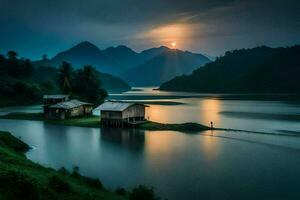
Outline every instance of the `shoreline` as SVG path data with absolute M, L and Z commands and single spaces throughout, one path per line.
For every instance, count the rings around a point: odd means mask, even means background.
M 191 133 L 189 134 L 198 133 L 204 131 L 212 131 L 239 132 L 266 135 L 280 136 L 295 137 L 300 137 L 300 134 L 297 132 L 281 133 L 277 133 L 256 131 L 246 130 L 227 128 L 216 128 L 218 127 L 211 128 L 207 126 L 198 123 L 194 123 L 188 122 L 190 123 L 172 124 L 167 124 L 150 121 L 146 121 L 146 122 L 139 124 L 134 127 L 124 127 L 124 129 L 135 129 L 149 131 L 176 131 L 184 133 Z M 31 113 L 17 112 L 14 112 L 3 115 L 0 115 L 0 119 L 19 120 L 39 121 L 54 125 L 61 126 L 83 127 L 86 128 L 101 128 L 100 117 L 95 115 L 91 116 L 74 118 L 63 120 L 49 120 L 44 118 L 42 113 Z
M 42 121 L 50 124 L 64 126 L 84 127 L 91 128 L 101 128 L 100 117 L 98 116 L 91 116 L 74 118 L 62 120 L 54 120 L 44 119 L 43 114 L 41 113 L 30 113 L 16 112 L 12 112 L 14 113 L 9 113 L 5 115 L 0 115 L 0 119 L 25 120 L 36 121 Z M 158 123 L 158 122 L 147 121 L 144 123 L 139 124 L 132 128 L 136 129 L 145 130 L 160 131 L 164 130 L 168 131 L 193 132 L 197 132 L 211 130 L 221 130 L 216 128 L 211 129 L 210 127 L 196 123 L 169 124 Z M 130 129 L 130 127 L 126 127 Z
M 100 179 L 81 175 L 80 170 L 78 166 L 73 166 L 73 170 L 68 170 L 62 166 L 60 169 L 56 169 L 42 165 L 31 160 L 26 157 L 25 153 L 32 149 L 29 145 L 13 135 L 9 132 L 3 131 L 0 130 L 0 180 L 1 184 L 0 191 L 0 199 L 42 199 L 46 200 L 59 199 L 69 200 L 78 199 L 94 200 L 94 199 L 117 200 L 129 200 L 138 193 L 145 192 L 143 197 L 147 199 L 156 199 L 157 197 L 152 188 L 143 185 L 139 185 L 132 188 L 128 188 L 118 187 L 114 189 L 107 189 Z M 147 192 L 151 192 L 154 194 L 150 196 Z

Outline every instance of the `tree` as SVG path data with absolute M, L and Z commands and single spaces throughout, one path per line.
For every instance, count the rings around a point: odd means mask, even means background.
M 97 75 L 97 71 L 91 66 L 88 65 L 83 67 L 83 69 L 78 70 L 75 76 L 74 83 L 74 93 L 80 98 L 84 100 L 88 101 L 92 103 L 100 103 L 104 101 L 105 97 L 107 97 L 107 94 L 105 90 L 101 88 L 101 82 L 98 78 Z
M 5 57 L 4 56 L 0 54 L 0 64 L 1 64 L 5 61 Z
M 6 65 L 5 66 L 6 62 L 5 64 L 6 59 L 3 55 L 0 54 L 0 77 L 2 74 L 3 76 L 6 71 L 6 67 L 5 69 Z
M 8 59 L 11 60 L 15 60 L 16 59 L 18 54 L 14 51 L 9 51 L 7 54 Z
M 153 188 L 149 188 L 145 186 L 141 185 L 139 185 L 139 186 L 133 189 L 130 195 L 129 199 L 132 200 L 158 200 L 159 198 L 155 196 L 154 190 Z
M 22 65 L 21 68 L 22 66 L 22 75 L 26 76 L 30 76 L 34 70 L 34 69 L 30 60 L 29 59 L 25 59 L 25 60 Z
M 71 83 L 73 75 L 73 69 L 70 63 L 63 61 L 61 66 L 60 67 L 58 71 L 58 83 L 61 90 L 65 93 L 71 94 L 72 92 L 72 85 Z
M 47 54 L 44 54 L 42 57 L 43 62 L 44 61 L 49 59 L 48 58 Z

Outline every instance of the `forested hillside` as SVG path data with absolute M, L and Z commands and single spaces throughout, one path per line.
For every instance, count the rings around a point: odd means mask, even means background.
M 300 45 L 296 46 L 284 48 L 271 48 L 263 46 L 251 49 L 243 49 L 226 52 L 225 56 L 216 59 L 216 61 L 209 63 L 202 67 L 196 70 L 190 75 L 179 76 L 169 81 L 162 84 L 160 90 L 179 91 L 206 92 L 211 93 L 295 93 L 299 93 L 300 91 L 299 83 L 300 77 Z
M 21 105 L 27 105 L 37 103 L 41 103 L 42 96 L 45 94 L 66 93 L 73 94 L 83 100 L 97 102 L 107 94 L 101 90 L 103 89 L 110 90 L 126 90 L 130 89 L 130 86 L 120 79 L 111 75 L 96 71 L 92 66 L 85 66 L 80 69 L 73 69 L 71 65 L 67 63 L 63 63 L 58 69 L 50 66 L 39 66 L 33 63 L 28 59 L 18 58 L 18 54 L 13 51 L 9 51 L 6 56 L 0 54 L 0 106 Z M 70 83 L 72 80 L 72 91 L 64 91 L 59 79 L 63 79 L 66 77 L 59 77 L 62 69 L 65 65 L 69 65 L 70 69 Z M 103 95 L 103 97 L 99 97 L 99 95 Z

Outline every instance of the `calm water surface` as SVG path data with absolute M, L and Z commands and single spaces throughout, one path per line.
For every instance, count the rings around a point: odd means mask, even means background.
M 75 165 L 80 167 L 80 173 L 93 177 L 99 177 L 105 185 L 112 189 L 121 186 L 128 188 L 141 184 L 154 186 L 159 195 L 170 200 L 199 199 L 260 199 L 300 199 L 300 137 L 282 136 L 241 132 L 228 132 L 208 131 L 196 134 L 189 134 L 170 131 L 143 131 L 119 129 L 101 129 L 56 126 L 33 121 L 0 120 L 0 129 L 10 131 L 15 135 L 20 137 L 34 148 L 27 153 L 28 158 L 46 166 L 57 168 L 64 166 L 70 169 Z M 180 123 L 190 121 L 206 124 L 213 120 L 215 126 L 272 133 L 287 133 L 300 134 L 300 122 L 298 118 L 300 111 L 299 105 L 276 101 L 262 101 L 220 100 L 214 96 L 180 93 L 171 93 L 148 90 L 134 91 L 123 94 L 113 94 L 110 98 L 147 102 L 152 105 L 147 111 L 147 116 L 154 121 L 173 123 Z M 0 109 L 0 114 L 7 112 L 19 110 L 33 112 L 40 111 L 38 107 Z

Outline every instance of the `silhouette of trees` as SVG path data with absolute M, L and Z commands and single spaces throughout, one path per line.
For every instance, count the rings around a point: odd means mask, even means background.
M 7 54 L 8 59 L 11 60 L 15 60 L 17 58 L 18 54 L 14 51 L 9 51 Z
M 62 62 L 62 64 L 58 70 L 58 84 L 60 88 L 64 93 L 71 94 L 72 92 L 72 87 L 71 82 L 73 75 L 73 69 L 70 63 L 64 62 Z
M 149 188 L 145 186 L 141 185 L 137 186 L 139 187 L 134 188 L 130 194 L 130 195 L 129 199 L 132 200 L 158 200 L 161 198 L 159 198 L 155 195 L 154 190 L 153 188 Z
M 98 78 L 96 74 L 97 72 L 92 66 L 88 65 L 80 69 L 75 73 L 74 82 L 74 94 L 78 96 L 82 99 L 93 103 L 101 103 L 107 95 L 106 91 L 105 90 L 101 88 L 101 82 Z
M 14 51 L 9 51 L 6 56 L 0 54 L 0 106 L 15 105 L 22 105 L 40 102 L 43 94 L 63 92 L 71 95 L 79 99 L 93 103 L 101 103 L 107 95 L 106 91 L 101 86 L 101 82 L 99 79 L 100 74 L 91 66 L 85 66 L 81 69 L 74 71 L 70 63 L 64 62 L 62 64 L 58 69 L 51 67 L 34 67 L 31 61 L 28 59 L 23 58 L 19 59 L 18 54 Z M 42 58 L 47 59 L 45 54 Z
M 182 91 L 204 92 L 223 93 L 300 93 L 299 81 L 300 77 L 300 61 L 299 57 L 300 53 L 300 45 L 286 48 L 271 48 L 264 46 L 251 49 L 245 49 L 230 51 L 226 52 L 224 56 L 217 59 L 213 62 L 207 64 L 194 71 L 191 75 L 185 75 L 177 77 L 161 85 L 161 90 Z
M 44 61 L 49 59 L 48 58 L 47 54 L 44 54 L 42 57 L 43 62 Z
M 97 75 L 97 71 L 93 67 L 89 65 L 85 66 L 81 69 L 74 71 L 71 65 L 64 61 L 59 69 L 58 78 L 58 84 L 62 92 L 69 94 L 79 99 L 93 103 L 99 103 L 103 102 L 107 95 L 106 91 L 101 87 L 101 82 Z

